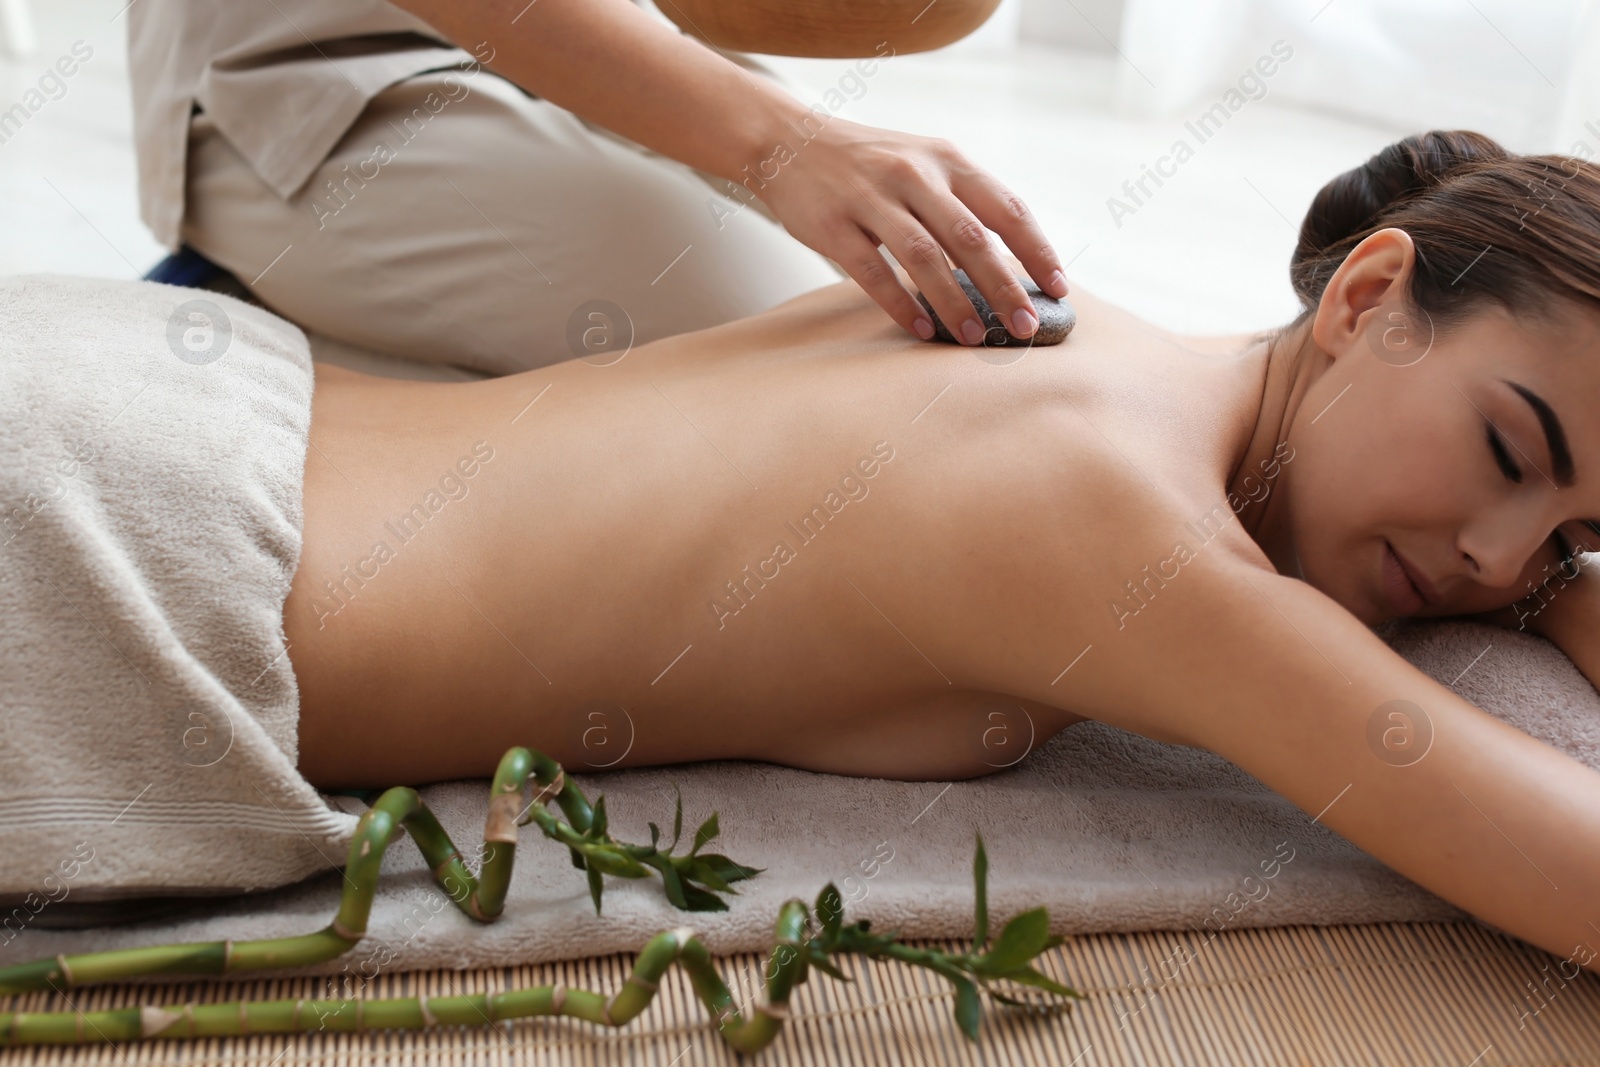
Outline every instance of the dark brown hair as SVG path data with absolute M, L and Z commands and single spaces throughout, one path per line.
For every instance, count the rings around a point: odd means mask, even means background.
M 1290 266 L 1291 282 L 1304 307 L 1296 324 L 1313 314 L 1330 277 L 1360 240 L 1383 228 L 1397 227 L 1409 233 L 1417 253 L 1408 291 L 1411 308 L 1423 310 L 1440 331 L 1460 323 L 1485 301 L 1495 301 L 1514 314 L 1536 314 L 1558 297 L 1600 307 L 1600 167 L 1573 156 L 1555 154 L 1517 155 L 1480 133 L 1456 130 L 1414 134 L 1381 150 L 1365 163 L 1332 179 L 1316 195 L 1304 220 Z

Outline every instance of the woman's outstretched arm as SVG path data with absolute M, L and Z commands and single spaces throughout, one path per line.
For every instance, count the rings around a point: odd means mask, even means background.
M 1056 589 L 1039 582 L 1015 621 L 1032 621 L 1028 628 L 1005 627 L 1020 647 L 988 649 L 981 633 L 970 634 L 974 652 L 1032 675 L 1011 691 L 1161 739 L 1203 747 L 1225 757 L 1390 867 L 1489 924 L 1596 971 L 1600 963 L 1600 773 L 1481 710 L 1411 665 L 1339 604 L 1301 580 L 1281 576 L 1219 544 L 1204 546 L 1120 629 L 1105 605 L 1127 576 L 1108 565 L 1106 590 Z M 1410 745 L 1396 747 L 1396 729 L 1413 729 Z
M 1561 650 L 1596 688 L 1600 690 L 1600 556 L 1579 557 L 1580 567 L 1575 571 L 1550 561 L 1539 573 L 1537 582 L 1531 579 L 1525 584 L 1534 590 L 1512 605 L 1493 611 L 1462 616 L 1517 631 L 1536 634 L 1549 640 Z

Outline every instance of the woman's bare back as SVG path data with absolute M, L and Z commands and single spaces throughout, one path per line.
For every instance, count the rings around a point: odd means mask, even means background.
M 300 768 L 318 786 L 382 785 L 488 774 L 509 745 L 535 746 L 576 769 L 727 758 L 764 759 L 818 770 L 903 778 L 966 777 L 998 769 L 1096 705 L 1092 672 L 1066 672 L 1075 655 L 1159 593 L 1160 582 L 1130 594 L 1129 545 L 1171 545 L 1159 518 L 1213 516 L 1222 533 L 1208 550 L 1262 558 L 1240 527 L 1215 511 L 1253 423 L 1263 367 L 1259 360 L 1203 354 L 1076 288 L 1079 327 L 1062 346 L 970 349 L 910 341 L 851 283 L 840 283 L 741 322 L 643 345 L 609 366 L 579 361 L 470 385 L 390 381 L 319 366 L 306 475 L 304 552 L 284 614 L 291 655 L 301 687 Z M 1005 639 L 1018 624 L 1017 603 L 1045 589 L 1068 590 L 1058 680 L 1045 703 L 1008 686 Z M 998 662 L 973 662 L 978 647 L 994 648 Z
M 508 746 L 538 747 L 575 771 L 736 756 L 856 775 L 941 779 L 990 773 L 1081 716 L 1219 754 L 1397 871 L 1489 923 L 1559 954 L 1592 935 L 1588 910 L 1600 892 L 1600 776 L 1580 762 L 1478 709 L 1395 654 L 1355 614 L 1308 583 L 1278 572 L 1231 512 L 1225 494 L 1262 463 L 1255 487 L 1271 492 L 1273 472 L 1289 380 L 1256 350 L 1207 356 L 1074 288 L 1079 324 L 1068 342 L 998 366 L 973 350 L 903 341 L 853 287 L 840 284 L 741 322 L 646 345 L 610 367 L 575 362 L 485 383 L 418 385 L 319 369 L 305 491 L 305 551 L 284 611 L 289 653 L 301 685 L 300 770 L 323 789 L 487 776 Z M 1370 739 L 1398 701 L 1431 732 L 1426 757 L 1396 766 Z M 817 504 L 828 514 L 817 533 L 798 529 Z

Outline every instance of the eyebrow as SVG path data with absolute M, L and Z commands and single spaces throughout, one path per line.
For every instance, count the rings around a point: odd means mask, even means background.
M 1564 488 L 1571 487 L 1575 482 L 1574 464 L 1561 421 L 1553 410 L 1544 399 L 1527 387 L 1508 379 L 1501 379 L 1525 400 L 1535 413 L 1545 437 L 1552 460 L 1556 483 Z

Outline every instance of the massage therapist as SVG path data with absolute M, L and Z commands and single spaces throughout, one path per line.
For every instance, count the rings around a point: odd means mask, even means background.
M 876 246 L 901 264 L 944 321 L 984 335 L 944 256 L 965 270 L 1019 337 L 1035 332 L 1032 304 L 988 237 L 994 230 L 1047 295 L 1067 294 L 1058 256 L 1021 200 L 945 140 L 871 128 L 832 114 L 904 50 L 930 47 L 913 26 L 919 4 L 884 3 L 880 37 L 818 102 L 802 103 L 768 67 L 680 32 L 629 0 L 145 0 L 128 9 L 141 217 L 168 249 L 184 243 L 237 276 L 263 303 L 306 328 L 380 352 L 502 375 L 578 356 L 599 364 L 620 359 L 630 345 L 755 313 L 848 274 L 906 331 L 926 339 L 933 326 Z M 947 0 L 983 15 L 994 0 Z M 767 51 L 786 50 L 774 28 Z

